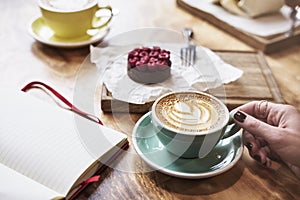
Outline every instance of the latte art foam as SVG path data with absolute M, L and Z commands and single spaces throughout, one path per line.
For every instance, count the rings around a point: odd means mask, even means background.
M 191 133 L 207 131 L 208 130 L 222 125 L 222 116 L 224 116 L 224 108 L 222 108 L 218 102 L 211 98 L 198 94 L 190 93 L 179 94 L 168 96 L 160 100 L 157 105 L 155 111 L 159 120 L 166 126 L 173 129 Z

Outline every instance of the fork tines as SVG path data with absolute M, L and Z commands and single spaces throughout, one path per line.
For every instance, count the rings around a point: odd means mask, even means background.
M 189 46 L 180 49 L 180 52 L 181 62 L 183 66 L 190 66 L 194 64 L 195 63 L 196 53 L 196 47 L 193 45 L 187 45 Z

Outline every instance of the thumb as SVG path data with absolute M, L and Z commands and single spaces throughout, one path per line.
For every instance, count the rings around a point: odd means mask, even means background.
M 300 177 L 300 168 L 296 166 L 291 164 L 291 163 L 288 162 L 286 163 L 288 166 L 294 173 L 299 179 Z
M 233 118 L 235 122 L 236 123 L 245 130 L 246 130 L 255 136 L 261 137 L 262 138 L 267 141 L 269 141 L 272 135 L 277 131 L 276 128 L 277 127 L 272 126 L 253 117 L 241 111 L 238 111 L 234 113 Z

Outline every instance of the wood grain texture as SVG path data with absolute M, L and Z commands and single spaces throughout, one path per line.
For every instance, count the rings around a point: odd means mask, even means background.
M 156 171 L 149 171 L 148 166 L 136 155 L 131 140 L 131 134 L 134 124 L 142 116 L 138 114 L 115 114 L 102 113 L 98 108 L 95 114 L 100 116 L 106 126 L 116 129 L 127 134 L 131 143 L 129 150 L 118 161 L 116 165 L 106 171 L 99 182 L 91 185 L 78 196 L 77 200 L 115 199 L 119 200 L 126 199 L 188 199 L 221 200 L 249 199 L 253 200 L 272 199 L 278 200 L 285 199 L 300 199 L 300 180 L 296 178 L 284 164 L 274 162 L 271 169 L 267 169 L 258 165 L 254 160 L 250 158 L 245 148 L 242 159 L 228 172 L 212 178 L 196 180 L 188 180 L 171 177 Z M 1 46 L 0 51 L 0 87 L 11 88 L 18 90 L 28 82 L 34 80 L 39 80 L 49 84 L 72 101 L 76 90 L 78 71 L 83 68 L 82 64 L 89 54 L 89 47 L 79 49 L 69 50 L 50 47 L 39 43 L 29 36 L 28 29 L 31 20 L 40 14 L 35 0 L 0 0 L 0 22 L 1 26 L 0 37 Z M 239 39 L 207 21 L 196 16 L 177 6 L 176 0 L 114 0 L 108 2 L 114 7 L 119 9 L 120 13 L 113 19 L 110 32 L 107 36 L 107 39 L 131 30 L 148 27 L 156 27 L 174 30 L 180 32 L 184 26 L 194 29 L 194 36 L 198 45 L 202 45 L 211 49 L 229 51 L 253 51 L 253 48 Z M 294 106 L 300 110 L 300 45 L 296 44 L 264 56 L 285 102 Z M 119 170 L 125 165 L 130 164 L 135 171 Z M 88 79 L 79 82 L 83 84 L 92 81 Z M 30 93 L 44 99 L 49 99 L 34 93 Z M 242 65 L 250 61 L 239 61 Z M 242 89 L 232 87 L 233 91 Z M 96 104 L 100 107 L 98 100 Z

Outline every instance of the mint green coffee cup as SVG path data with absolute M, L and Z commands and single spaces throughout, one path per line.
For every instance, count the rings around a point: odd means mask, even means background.
M 60 1 L 50 0 L 39 0 L 38 3 L 42 16 L 46 24 L 52 29 L 56 36 L 64 38 L 71 38 L 78 37 L 86 35 L 88 30 L 93 29 L 99 29 L 104 27 L 108 25 L 111 20 L 113 16 L 111 6 L 106 6 L 102 7 L 98 5 L 98 0 L 83 0 L 79 5 L 78 1 L 74 0 L 74 3 L 71 4 L 72 0 L 65 1 L 64 3 L 57 3 Z M 108 13 L 105 17 L 97 16 L 97 14 L 100 10 Z
M 158 138 L 168 151 L 180 157 L 187 158 L 202 158 L 209 154 L 218 143 L 221 140 L 223 140 L 239 132 L 240 128 L 239 126 L 235 124 L 229 125 L 231 116 L 227 108 L 223 102 L 215 97 L 206 93 L 195 91 L 183 91 L 179 92 L 172 92 L 161 96 L 152 104 L 151 119 L 153 124 Z

